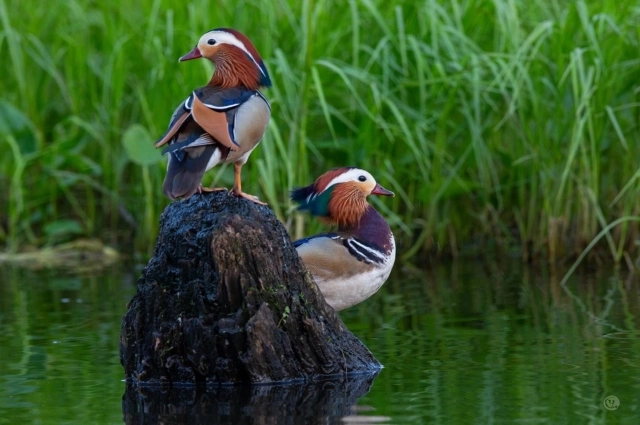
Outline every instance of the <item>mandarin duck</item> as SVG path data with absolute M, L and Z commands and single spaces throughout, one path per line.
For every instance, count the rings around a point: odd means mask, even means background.
M 329 305 L 339 311 L 364 301 L 376 292 L 388 278 L 394 263 L 396 254 L 394 237 L 387 222 L 367 201 L 367 195 L 394 196 L 393 192 L 383 188 L 367 171 L 353 167 L 344 167 L 330 170 L 322 175 L 310 186 L 294 189 L 291 193 L 291 199 L 299 203 L 298 210 L 306 210 L 327 224 L 337 226 L 337 232 L 320 234 L 295 241 L 294 245 L 304 264 L 310 272 Z
M 202 187 L 201 180 L 206 171 L 221 163 L 233 163 L 235 176 L 232 193 L 261 204 L 257 197 L 243 193 L 241 183 L 241 169 L 265 133 L 270 116 L 270 105 L 258 88 L 271 86 L 271 81 L 267 70 L 255 47 L 245 35 L 233 29 L 219 28 L 205 33 L 199 40 L 195 48 L 180 58 L 180 62 L 204 57 L 214 63 L 215 69 L 211 79 L 206 86 L 195 90 L 174 112 L 167 131 L 155 145 L 156 148 L 167 145 L 162 154 L 168 154 L 167 172 L 163 185 L 163 193 L 172 200 L 179 198 L 187 199 L 197 192 L 220 190 Z

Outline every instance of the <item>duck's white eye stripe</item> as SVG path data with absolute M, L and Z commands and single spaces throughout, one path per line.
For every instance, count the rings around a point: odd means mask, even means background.
M 220 44 L 229 44 L 237 47 L 241 49 L 254 63 L 258 68 L 263 75 L 265 75 L 265 73 L 261 66 L 258 64 L 256 60 L 246 47 L 245 44 L 236 37 L 228 32 L 220 31 L 211 31 L 202 37 L 208 39 L 213 34 L 216 40 Z
M 333 185 L 340 183 L 343 183 L 351 181 L 363 181 L 358 179 L 363 176 L 368 180 L 373 181 L 373 184 L 375 184 L 375 180 L 371 175 L 371 174 L 361 169 L 354 168 L 336 177 L 330 181 L 327 185 L 324 190 L 326 190 Z

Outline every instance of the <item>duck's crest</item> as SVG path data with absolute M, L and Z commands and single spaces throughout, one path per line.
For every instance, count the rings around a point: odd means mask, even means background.
M 326 190 L 329 185 L 333 182 L 335 178 L 357 167 L 337 167 L 329 170 L 316 179 L 314 185 L 316 193 L 320 193 Z
M 238 39 L 245 47 L 248 53 L 246 56 L 257 66 L 260 72 L 259 85 L 262 87 L 271 87 L 272 83 L 266 67 L 259 53 L 249 38 L 239 31 L 231 28 L 216 28 L 210 31 L 222 31 L 230 33 Z
M 290 198 L 294 201 L 300 204 L 298 210 L 308 210 L 312 215 L 319 216 L 329 216 L 329 203 L 331 199 L 331 195 L 335 186 L 331 184 L 335 178 L 356 167 L 340 167 L 329 170 L 316 179 L 314 183 L 308 186 L 294 189 L 290 192 Z
M 315 184 L 313 184 L 308 186 L 294 189 L 290 192 L 290 198 L 299 204 L 298 209 L 302 211 L 308 211 L 315 216 L 328 216 L 330 211 L 328 207 L 333 187 L 323 192 L 318 193 L 315 188 Z

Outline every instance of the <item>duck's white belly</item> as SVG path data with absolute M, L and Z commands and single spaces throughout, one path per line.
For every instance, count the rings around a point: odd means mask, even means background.
M 335 310 L 339 311 L 357 304 L 365 300 L 377 292 L 389 276 L 394 264 L 396 254 L 395 243 L 392 250 L 384 263 L 380 264 L 373 264 L 355 274 L 349 275 L 338 274 L 332 278 L 323 278 L 314 274 L 314 278 L 326 300 Z

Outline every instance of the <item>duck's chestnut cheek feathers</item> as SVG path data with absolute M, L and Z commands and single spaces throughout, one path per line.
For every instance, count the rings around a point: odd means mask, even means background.
M 364 182 L 359 184 L 363 189 L 364 194 L 371 194 L 377 185 L 374 179 L 368 179 Z
M 199 43 L 198 48 L 201 53 L 202 57 L 212 60 L 218 50 L 219 50 L 220 46 L 218 45 L 210 45 L 206 43 Z
M 354 180 L 341 184 L 347 187 L 353 190 L 354 189 L 366 196 L 373 190 L 375 184 L 370 181 L 361 182 L 359 181 Z
M 196 47 L 188 53 L 180 58 L 179 59 L 180 62 L 194 59 L 201 58 L 202 54 L 199 49 L 197 45 Z

